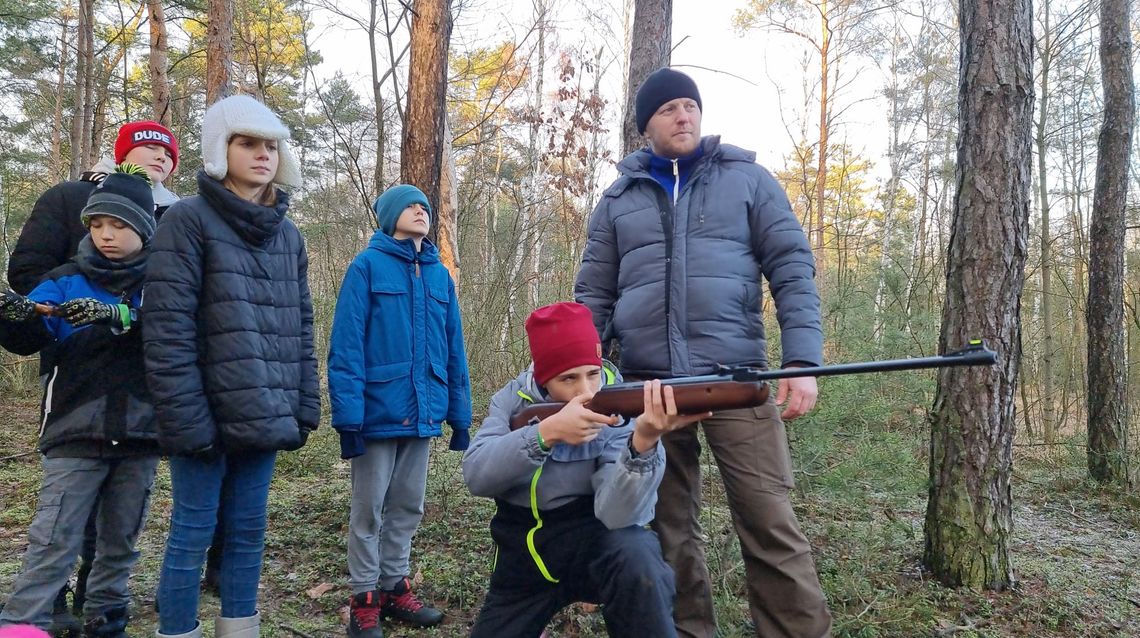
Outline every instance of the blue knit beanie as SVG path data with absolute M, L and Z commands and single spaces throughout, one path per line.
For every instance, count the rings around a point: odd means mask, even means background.
M 397 222 L 403 211 L 412 204 L 419 203 L 426 209 L 430 219 L 432 212 L 427 197 L 421 190 L 414 186 L 405 184 L 401 184 L 392 187 L 383 192 L 373 203 L 373 207 L 379 227 L 388 235 L 394 235 Z

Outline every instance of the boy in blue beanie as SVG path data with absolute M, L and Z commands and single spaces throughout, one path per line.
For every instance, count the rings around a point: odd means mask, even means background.
M 470 384 L 455 285 L 428 236 L 431 222 L 431 208 L 424 193 L 412 185 L 397 185 L 385 191 L 373 205 L 379 229 L 347 269 L 339 294 L 330 337 L 328 372 L 333 426 L 340 434 L 342 459 L 351 459 L 352 494 L 348 546 L 348 563 L 351 588 L 349 638 L 383 638 L 379 620 L 390 616 L 421 627 L 439 624 L 443 613 L 422 603 L 410 590 L 409 564 L 411 540 L 423 515 L 430 439 L 441 435 L 443 420 L 451 426 L 450 450 L 467 450 L 471 417 Z

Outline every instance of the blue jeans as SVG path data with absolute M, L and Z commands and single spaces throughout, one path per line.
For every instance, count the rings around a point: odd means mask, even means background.
M 216 525 L 222 523 L 224 540 L 220 574 L 221 617 L 242 618 L 252 616 L 257 612 L 257 598 L 265 536 L 267 499 L 275 463 L 276 452 L 223 455 L 211 460 L 183 457 L 170 457 L 173 501 L 170 530 L 161 571 L 157 598 L 160 611 L 160 632 L 169 635 L 187 633 L 197 626 L 200 580 L 207 550 L 211 544 Z M 218 520 L 219 506 L 222 511 L 222 521 Z

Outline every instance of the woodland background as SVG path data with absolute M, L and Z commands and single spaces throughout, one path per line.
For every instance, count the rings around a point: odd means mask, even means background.
M 1127 1 L 907 0 L 722 0 L 736 5 L 723 33 L 779 42 L 800 84 L 771 86 L 780 121 L 756 121 L 784 152 L 770 168 L 786 190 L 816 253 L 828 363 L 928 355 L 960 345 L 962 336 L 985 337 L 1003 358 L 995 371 L 878 375 L 823 379 L 819 409 L 789 426 L 798 483 L 794 498 L 841 636 L 1140 636 L 1140 584 L 1134 574 L 1140 547 L 1135 471 L 1136 362 L 1140 360 L 1139 159 L 1133 146 L 1131 6 Z M 321 362 L 341 275 L 376 226 L 368 204 L 387 185 L 404 180 L 423 186 L 441 214 L 437 240 L 459 284 L 477 415 L 495 390 L 528 362 L 522 320 L 536 306 L 570 297 L 590 212 L 622 154 L 637 147 L 625 104 L 642 76 L 671 59 L 672 0 L 536 0 L 511 12 L 473 0 L 206 0 L 0 0 L 0 266 L 40 192 L 108 155 L 118 125 L 132 119 L 161 119 L 177 133 L 183 155 L 169 186 L 182 196 L 195 192 L 201 113 L 219 95 L 242 92 L 262 98 L 290 125 L 306 177 L 289 212 L 307 238 Z M 333 433 L 325 427 L 302 452 L 282 456 L 271 500 L 263 610 L 269 635 L 332 636 L 343 632 L 348 482 Z M 449 614 L 446 624 L 428 631 L 388 625 L 388 635 L 463 636 L 481 601 L 493 553 L 486 527 L 494 505 L 466 494 L 455 455 L 440 445 L 433 451 L 427 512 L 412 556 L 420 591 Z M 0 593 L 15 579 L 38 489 L 36 360 L 3 354 L 0 370 Z M 738 550 L 714 464 L 706 458 L 704 523 L 723 636 L 750 636 Z M 152 604 L 169 510 L 169 478 L 160 472 L 133 586 L 139 635 L 155 626 Z M 551 635 L 604 636 L 599 614 L 577 607 L 559 616 Z M 316 34 L 330 23 L 359 33 L 367 47 L 315 46 Z M 991 78 L 973 62 L 989 48 L 1016 54 Z M 998 281 L 1004 298 L 962 294 L 973 281 Z M 1003 94 L 1015 96 L 997 123 L 983 109 Z M 878 117 L 870 124 L 851 115 L 870 102 Z M 486 28 L 505 14 L 510 28 Z M 1008 157 L 999 167 L 974 159 Z M 325 71 L 343 57 L 345 73 Z M 993 149 L 1011 140 L 1009 157 Z

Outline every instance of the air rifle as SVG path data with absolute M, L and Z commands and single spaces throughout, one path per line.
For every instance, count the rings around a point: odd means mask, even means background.
M 997 354 L 978 339 L 961 350 L 938 356 L 768 370 L 749 367 L 719 366 L 716 374 L 662 380 L 662 385 L 672 386 L 679 414 L 694 414 L 752 407 L 764 404 L 769 397 L 769 380 L 802 377 L 815 377 L 948 367 L 993 365 Z M 584 405 L 594 412 L 631 418 L 641 414 L 644 408 L 644 385 L 640 382 L 612 384 L 601 389 Z M 549 402 L 529 405 L 512 416 L 510 426 L 512 430 L 540 421 L 560 411 L 565 403 Z

